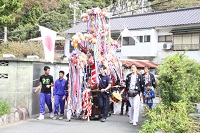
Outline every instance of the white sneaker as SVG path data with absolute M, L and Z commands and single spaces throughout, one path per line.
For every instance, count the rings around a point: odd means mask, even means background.
M 50 118 L 53 118 L 54 117 L 54 113 L 50 113 Z
M 44 119 L 44 115 L 40 114 L 40 116 L 36 119 L 39 120 L 43 120 Z
M 138 124 L 135 122 L 133 122 L 133 126 L 136 126 Z
M 62 120 L 64 115 L 60 115 L 59 120 Z
M 128 122 L 131 124 L 133 124 L 133 121 Z

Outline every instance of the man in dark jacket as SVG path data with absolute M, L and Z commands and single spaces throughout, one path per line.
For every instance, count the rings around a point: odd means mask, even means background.
M 144 98 L 144 91 L 146 90 L 145 86 L 147 83 L 151 83 L 150 84 L 153 88 L 154 92 L 156 92 L 156 81 L 154 75 L 150 73 L 150 67 L 149 66 L 145 66 L 144 69 L 145 73 L 143 74 L 142 75 L 142 86 L 141 90 L 143 99 L 143 104 L 145 99 Z
M 134 125 L 134 126 L 137 125 L 138 120 L 139 116 L 140 97 L 139 94 L 141 90 L 141 75 L 137 73 L 137 69 L 136 65 L 132 65 L 131 68 L 131 73 L 127 75 L 126 80 L 126 90 L 128 94 L 130 105 L 132 107 L 129 107 L 129 113 L 130 123 Z
M 108 92 L 111 87 L 112 82 L 109 75 L 106 74 L 106 69 L 108 69 L 104 66 L 100 66 L 99 69 L 100 72 L 99 77 L 99 84 L 98 84 L 100 92 L 98 95 L 99 106 L 101 110 L 101 117 L 102 117 L 101 121 L 104 122 L 105 122 L 108 115 L 109 109 L 109 94 Z

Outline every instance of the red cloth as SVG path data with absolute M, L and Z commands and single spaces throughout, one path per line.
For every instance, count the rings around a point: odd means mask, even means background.
M 92 112 L 92 104 L 90 98 L 90 91 L 91 93 L 90 89 L 85 88 L 83 91 L 83 102 L 82 107 L 83 113 L 82 118 L 85 119 L 86 119 L 91 116 Z

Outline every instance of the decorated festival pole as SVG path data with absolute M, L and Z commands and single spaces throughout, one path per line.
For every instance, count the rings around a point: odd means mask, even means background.
M 83 111 L 82 119 L 89 119 L 92 113 L 91 93 L 91 89 L 97 89 L 98 78 L 97 74 L 98 74 L 98 65 L 104 65 L 108 67 L 110 72 L 110 76 L 115 78 L 113 78 L 115 83 L 117 79 L 117 75 L 120 75 L 120 64 L 118 58 L 115 54 L 116 49 L 117 49 L 119 44 L 111 38 L 110 25 L 110 15 L 104 12 L 98 8 L 87 9 L 87 12 L 82 14 L 81 18 L 82 18 L 83 22 L 87 22 L 87 33 L 83 34 L 78 32 L 72 37 L 72 41 L 71 45 L 74 46 L 74 51 L 71 53 L 69 61 L 70 65 L 70 85 L 69 90 L 70 94 L 68 98 L 69 99 L 68 104 L 68 110 L 79 113 Z M 91 71 L 87 71 L 88 65 L 91 69 Z M 90 78 L 86 80 L 86 77 L 91 74 Z M 83 72 L 87 76 L 82 76 Z M 82 86 L 84 89 L 82 90 Z M 86 71 L 83 70 L 86 69 Z

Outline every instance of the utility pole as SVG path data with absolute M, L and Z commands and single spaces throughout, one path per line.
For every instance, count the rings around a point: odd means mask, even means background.
M 144 8 L 143 10 L 144 6 L 144 0 L 142 0 L 142 13 L 144 13 Z
M 74 4 L 72 4 L 70 3 L 69 7 L 74 9 L 73 20 L 74 27 L 76 24 L 76 9 L 78 9 L 78 6 L 82 5 L 78 3 L 80 2 L 74 2 Z
M 7 27 L 4 27 L 4 43 L 7 42 Z

